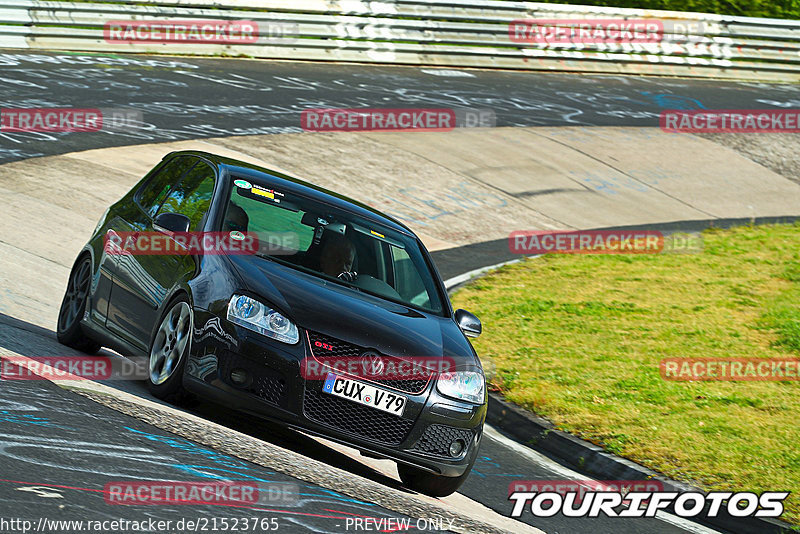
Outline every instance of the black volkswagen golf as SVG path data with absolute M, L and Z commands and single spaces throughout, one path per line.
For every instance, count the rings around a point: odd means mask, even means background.
M 57 333 L 61 343 L 91 353 L 104 345 L 127 355 L 149 359 L 149 389 L 158 398 L 173 400 L 192 394 L 357 448 L 365 455 L 395 460 L 402 482 L 411 489 L 434 496 L 450 495 L 464 482 L 477 456 L 488 402 L 482 365 L 467 338 L 481 334 L 480 321 L 464 310 L 453 311 L 442 281 L 427 250 L 411 230 L 398 221 L 356 201 L 271 170 L 201 152 L 178 152 L 169 154 L 126 195 L 108 209 L 74 264 L 58 318 Z M 197 236 L 205 244 L 199 249 L 191 244 Z

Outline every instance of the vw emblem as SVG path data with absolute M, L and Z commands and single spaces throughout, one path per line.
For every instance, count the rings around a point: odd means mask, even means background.
M 379 375 L 383 373 L 385 365 L 380 355 L 375 352 L 368 352 L 362 353 L 361 358 L 364 371 L 369 375 Z

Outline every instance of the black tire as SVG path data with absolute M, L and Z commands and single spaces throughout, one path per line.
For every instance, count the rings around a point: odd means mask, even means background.
M 449 477 L 438 475 L 409 466 L 405 464 L 398 463 L 397 468 L 400 479 L 407 488 L 422 494 L 434 497 L 446 497 L 457 491 L 468 477 L 478 455 L 473 455 L 473 457 L 464 473 L 458 477 Z
M 75 264 L 69 276 L 67 288 L 61 304 L 57 322 L 57 340 L 62 344 L 91 355 L 95 353 L 102 347 L 99 343 L 87 336 L 80 323 L 86 311 L 92 274 L 91 256 L 83 255 Z
M 191 339 L 193 332 L 193 315 L 188 299 L 185 295 L 180 295 L 172 300 L 165 308 L 151 337 L 150 347 L 150 357 L 148 371 L 148 388 L 155 397 L 175 403 L 181 403 L 188 397 L 183 385 L 183 375 L 191 345 Z

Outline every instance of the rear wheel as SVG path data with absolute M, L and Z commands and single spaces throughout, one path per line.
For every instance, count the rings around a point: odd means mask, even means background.
M 433 497 L 445 497 L 457 491 L 468 477 L 475 462 L 476 456 L 474 456 L 464 473 L 458 477 L 448 477 L 428 472 L 403 464 L 398 463 L 397 466 L 398 473 L 403 484 L 409 489 Z
M 186 395 L 182 383 L 183 373 L 190 348 L 193 323 L 191 309 L 186 296 L 180 296 L 168 305 L 151 340 L 150 351 L 148 385 L 152 394 L 158 398 L 175 402 L 182 401 Z
M 86 311 L 91 280 L 92 269 L 90 256 L 86 255 L 76 263 L 69 277 L 67 289 L 60 308 L 57 324 L 57 338 L 60 343 L 80 351 L 92 354 L 97 352 L 101 348 L 100 344 L 87 336 L 83 331 L 80 323 Z

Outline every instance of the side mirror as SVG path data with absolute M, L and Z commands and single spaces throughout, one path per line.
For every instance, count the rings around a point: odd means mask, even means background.
M 153 225 L 156 230 L 168 233 L 175 233 L 188 232 L 191 224 L 190 219 L 184 215 L 176 213 L 161 213 L 154 220 Z
M 482 325 L 479 319 L 471 313 L 463 309 L 459 309 L 455 311 L 454 317 L 459 327 L 466 336 L 476 338 L 480 336 L 482 332 Z

